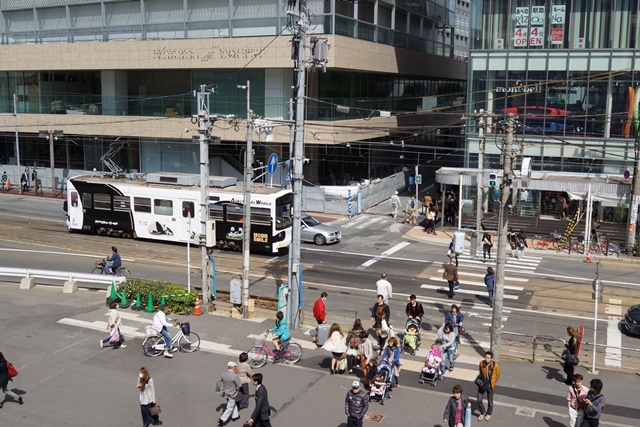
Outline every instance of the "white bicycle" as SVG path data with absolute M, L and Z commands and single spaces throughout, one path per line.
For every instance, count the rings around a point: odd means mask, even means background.
M 199 335 L 191 331 L 189 322 L 184 322 L 174 321 L 179 329 L 178 333 L 173 336 L 171 342 L 171 346 L 176 347 L 183 352 L 191 353 L 197 351 L 200 347 L 200 339 Z M 152 327 L 148 325 L 145 328 L 146 337 L 142 344 L 145 355 L 151 357 L 157 357 L 164 353 L 166 346 L 166 340 L 164 336 L 159 333 Z

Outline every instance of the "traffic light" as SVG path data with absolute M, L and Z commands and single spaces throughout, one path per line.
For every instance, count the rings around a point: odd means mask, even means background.
M 494 173 L 490 173 L 489 176 L 489 184 L 491 187 L 495 187 L 497 184 L 497 175 Z

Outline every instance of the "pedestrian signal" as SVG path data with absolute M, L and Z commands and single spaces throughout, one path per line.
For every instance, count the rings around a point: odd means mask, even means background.
M 497 183 L 497 176 L 495 173 L 491 173 L 490 175 L 489 173 L 489 184 L 491 187 L 495 187 Z

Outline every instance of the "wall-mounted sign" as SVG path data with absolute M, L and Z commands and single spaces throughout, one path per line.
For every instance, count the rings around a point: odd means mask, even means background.
M 533 26 L 543 26 L 545 23 L 545 6 L 532 6 L 531 8 L 530 25 Z
M 527 86 L 523 86 L 505 87 L 499 86 L 495 88 L 495 93 L 530 93 L 537 92 L 541 91 L 541 87 L 538 85 L 529 85 Z
M 584 37 L 579 37 L 577 43 L 576 48 L 581 49 L 585 48 L 585 41 Z
M 544 27 L 531 27 L 529 37 L 529 46 L 543 46 L 544 42 Z
M 518 27 L 527 27 L 529 24 L 529 18 L 530 14 L 529 13 L 530 11 L 528 6 L 526 7 L 516 7 L 515 18 L 515 26 Z
M 551 20 L 551 24 L 556 25 L 564 25 L 565 21 L 566 5 L 553 5 L 552 7 Z
M 526 47 L 528 44 L 528 28 L 515 28 L 514 33 L 514 47 Z
M 551 43 L 552 44 L 561 44 L 563 43 L 564 35 L 564 30 L 563 26 L 558 28 L 552 28 Z
M 504 39 L 500 38 L 496 40 L 496 49 L 504 49 Z

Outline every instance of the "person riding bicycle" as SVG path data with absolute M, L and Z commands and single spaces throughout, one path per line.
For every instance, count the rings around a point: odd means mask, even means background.
M 275 327 L 267 331 L 274 333 L 274 337 L 272 341 L 277 354 L 282 350 L 281 349 L 287 346 L 290 339 L 290 332 L 286 324 L 286 320 L 282 311 L 277 311 L 276 318 Z
M 456 343 L 460 343 L 460 330 L 464 331 L 463 326 L 464 317 L 456 304 L 452 304 L 451 309 L 445 315 L 444 321 L 442 325 L 444 327 L 446 323 L 451 325 L 456 335 Z
M 171 319 L 166 316 L 168 309 L 167 305 L 162 305 L 159 311 L 154 315 L 152 327 L 165 338 L 165 350 L 163 354 L 164 356 L 169 358 L 173 358 L 173 352 L 177 351 L 177 347 L 172 347 L 172 339 L 171 335 L 168 331 L 167 327 L 172 326 L 176 326 L 170 323 Z
M 106 259 L 107 262 L 111 262 L 113 263 L 108 265 L 108 268 L 112 274 L 116 274 L 118 268 L 119 269 L 120 268 L 122 264 L 120 254 L 119 255 L 118 250 L 115 246 L 111 246 L 112 253 L 111 257 L 107 258 Z

